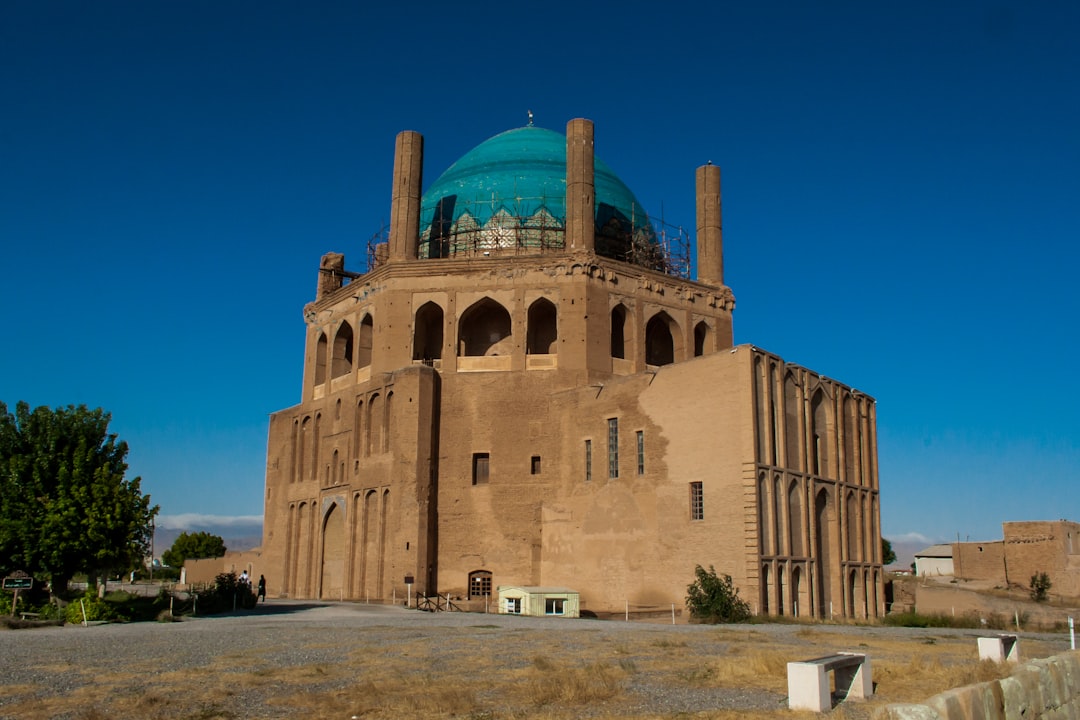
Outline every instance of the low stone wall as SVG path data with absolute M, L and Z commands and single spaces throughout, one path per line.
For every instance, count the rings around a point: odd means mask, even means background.
M 1070 720 L 1080 718 L 1080 651 L 1071 651 L 1063 654 L 1022 664 L 1007 678 L 950 690 L 930 698 L 922 704 L 891 704 L 874 714 L 874 720 Z

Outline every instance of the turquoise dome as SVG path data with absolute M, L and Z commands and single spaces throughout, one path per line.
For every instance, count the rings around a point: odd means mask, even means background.
M 422 195 L 420 218 L 420 257 L 428 258 L 525 248 L 562 248 L 564 244 L 566 183 L 566 137 L 560 132 L 529 126 L 503 132 L 473 148 L 443 173 Z M 639 263 L 639 256 L 658 256 L 655 233 L 644 210 L 629 188 L 599 158 L 595 158 L 596 246 L 598 254 Z M 656 265 L 655 259 L 641 264 Z M 634 252 L 646 247 L 650 252 Z

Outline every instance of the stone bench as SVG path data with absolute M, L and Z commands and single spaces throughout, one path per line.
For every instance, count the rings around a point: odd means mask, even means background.
M 40 614 L 35 612 L 20 612 L 21 619 L 24 620 L 32 620 L 30 619 L 36 620 L 40 618 Z
M 789 708 L 824 712 L 832 708 L 829 673 L 833 672 L 836 691 L 846 699 L 866 699 L 873 695 L 872 671 L 870 657 L 864 654 L 843 652 L 800 662 L 787 663 Z
M 1009 662 L 1016 663 L 1020 661 L 1017 636 L 1013 634 L 1002 634 L 995 636 L 978 638 L 979 660 L 991 660 L 997 662 Z

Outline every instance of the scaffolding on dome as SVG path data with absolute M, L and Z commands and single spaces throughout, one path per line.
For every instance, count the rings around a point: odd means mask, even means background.
M 441 207 L 437 208 L 432 222 L 420 232 L 417 255 L 421 259 L 538 255 L 563 251 L 565 247 L 565 225 L 548 208 L 547 198 L 524 198 L 518 197 L 511 208 L 505 203 L 487 200 L 462 203 L 465 207 L 452 222 L 440 218 Z M 628 217 L 607 207 L 610 217 L 595 231 L 596 254 L 684 279 L 691 278 L 691 237 L 686 229 L 646 215 Z M 387 260 L 389 228 L 385 225 L 369 238 L 367 246 L 367 269 L 374 269 Z M 489 218 L 481 224 L 478 218 Z

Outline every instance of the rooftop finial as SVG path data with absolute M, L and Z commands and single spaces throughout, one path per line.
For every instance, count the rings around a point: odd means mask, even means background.
M 533 113 L 531 110 L 527 110 L 528 116 L 528 126 L 531 127 L 533 126 Z

